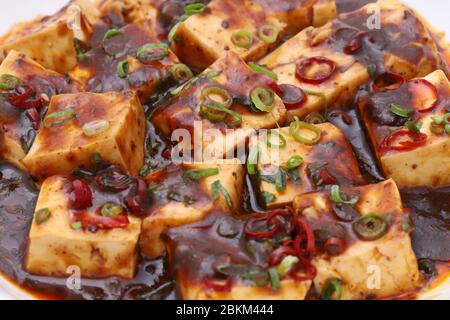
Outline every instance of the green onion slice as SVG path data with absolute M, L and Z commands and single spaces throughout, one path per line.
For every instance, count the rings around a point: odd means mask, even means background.
M 264 112 L 269 112 L 273 109 L 273 105 L 275 98 L 274 99 L 275 96 L 273 91 L 267 88 L 261 87 L 255 87 L 251 92 L 250 97 L 252 101 L 254 107 L 258 110 Z
M 112 203 L 105 203 L 102 207 L 100 212 L 101 212 L 102 215 L 108 217 L 115 217 L 123 213 L 124 212 L 124 208 L 120 205 L 119 205 Z
M 295 169 L 299 167 L 304 161 L 304 160 L 301 156 L 297 155 L 294 155 L 288 159 L 287 164 L 288 169 Z
M 82 130 L 85 135 L 90 137 L 99 135 L 107 131 L 110 126 L 110 125 L 109 121 L 105 120 L 97 120 L 85 124 L 83 125 Z
M 218 168 L 205 168 L 203 169 L 194 169 L 188 170 L 183 173 L 183 178 L 187 180 L 196 181 L 200 180 L 207 177 L 213 176 L 218 174 L 219 172 Z
M 267 133 L 267 146 L 270 148 L 274 147 L 275 148 L 284 148 L 286 145 L 286 140 L 284 136 L 279 132 L 274 130 L 269 130 Z M 276 136 L 277 137 L 279 142 L 278 144 L 274 144 L 271 139 L 272 135 Z
M 289 132 L 292 137 L 296 140 L 303 143 L 308 145 L 312 145 L 316 144 L 320 141 L 321 137 L 321 131 L 319 128 L 312 124 L 301 121 L 300 122 L 296 116 L 295 119 L 290 125 Z M 311 138 L 300 134 L 299 130 L 306 130 L 311 132 L 315 135 Z
M 160 60 L 161 59 L 165 57 L 169 54 L 169 49 L 167 44 L 163 43 L 151 43 L 143 46 L 138 49 L 136 53 L 136 56 L 139 61 L 143 63 L 150 61 Z
M 277 270 L 280 277 L 284 277 L 292 268 L 294 266 L 299 262 L 299 258 L 295 256 L 289 255 L 285 257 L 284 258 L 279 265 Z
M 252 148 L 249 153 L 246 166 L 247 166 L 247 171 L 249 175 L 255 175 L 257 172 L 256 166 L 258 162 L 259 155 L 261 151 L 259 147 L 257 146 L 256 146 Z
M 219 193 L 221 193 L 225 199 L 226 202 L 229 208 L 232 209 L 233 207 L 232 201 L 230 196 L 228 192 L 223 186 L 220 181 L 221 180 L 218 180 L 213 183 L 212 183 L 211 187 L 214 201 L 217 201 L 219 197 Z
M 272 79 L 272 80 L 277 81 L 278 78 L 276 74 L 272 71 L 265 67 L 254 62 L 249 62 L 248 65 L 252 70 L 253 71 L 257 73 L 261 73 L 266 75 Z
M 275 201 L 276 200 L 276 196 L 273 194 L 269 192 L 264 191 L 263 193 L 262 191 L 262 194 L 265 204 L 269 204 Z
M 244 30 L 240 30 L 235 32 L 231 35 L 231 40 L 234 45 L 241 48 L 246 48 L 246 49 L 250 48 L 253 44 L 254 43 L 254 39 L 252 33 L 248 31 Z
M 370 213 L 363 216 L 353 223 L 352 226 L 353 230 L 358 237 L 359 238 L 366 241 L 373 241 L 378 239 L 385 235 L 388 230 L 388 224 L 385 218 L 381 216 L 376 213 Z
M 448 134 L 450 134 L 450 124 L 446 124 L 444 130 L 445 128 L 445 132 Z
M 51 128 L 58 125 L 72 120 L 76 115 L 75 111 L 71 108 L 67 108 L 67 109 L 60 111 L 52 113 L 46 116 L 43 121 L 43 124 L 45 128 Z
M 110 39 L 116 36 L 124 34 L 123 33 L 123 31 L 113 28 L 115 29 L 111 29 L 106 32 L 103 39 L 103 44 L 104 44 Z
M 11 90 L 17 87 L 21 82 L 18 78 L 12 75 L 8 74 L 2 74 L 0 77 L 0 89 L 5 90 Z
M 176 32 L 177 34 L 178 29 L 181 24 L 181 22 L 178 22 L 173 26 L 169 32 L 168 36 L 168 40 L 170 44 L 171 43 L 175 41 L 177 41 Z
M 414 132 L 420 132 L 421 126 L 422 128 L 422 123 L 420 122 L 407 121 L 405 124 L 405 126 L 409 131 Z
M 185 14 L 190 16 L 191 15 L 201 13 L 205 10 L 206 6 L 205 4 L 201 3 L 191 3 L 193 4 L 189 4 L 184 7 L 184 12 Z
M 51 217 L 51 213 L 49 209 L 47 208 L 42 208 L 44 209 L 39 209 L 39 210 L 35 212 L 35 223 L 39 225 L 45 222 Z
M 271 44 L 277 41 L 279 34 L 279 30 L 276 26 L 268 24 L 261 26 L 258 30 L 258 37 L 264 42 L 268 44 Z
M 275 185 L 277 192 L 281 193 L 285 192 L 286 188 L 286 175 L 283 169 L 278 169 L 275 175 Z
M 179 63 L 181 64 L 176 64 L 171 67 L 170 71 L 174 79 L 178 82 L 184 82 L 190 79 L 194 76 L 191 70 L 187 65 L 183 64 Z
M 305 122 L 312 124 L 318 124 L 325 123 L 326 121 L 325 117 L 321 114 L 318 112 L 310 112 L 305 118 Z
M 75 221 L 77 222 L 73 222 L 71 225 L 71 228 L 74 230 L 78 230 L 82 228 L 82 226 L 83 226 L 81 221 Z
M 269 276 L 272 288 L 272 289 L 276 291 L 277 290 L 280 288 L 280 280 L 277 269 L 273 267 L 274 268 L 269 268 L 268 271 Z
M 350 200 L 347 200 L 345 195 L 343 195 L 338 185 L 333 185 L 331 188 L 331 200 L 337 204 L 345 204 L 354 205 L 359 201 L 359 197 L 357 196 L 352 197 Z
M 121 60 L 117 65 L 117 75 L 121 78 L 125 78 L 128 76 L 129 68 L 129 64 L 127 60 Z
M 326 284 L 322 293 L 321 299 L 324 300 L 331 300 L 334 293 L 336 298 L 335 300 L 340 300 L 342 296 L 342 283 L 340 279 L 336 278 L 330 278 L 332 279 L 328 280 Z
M 404 118 L 409 118 L 412 113 L 414 113 L 414 110 L 404 108 L 394 103 L 391 103 L 390 106 L 390 111 L 394 114 Z

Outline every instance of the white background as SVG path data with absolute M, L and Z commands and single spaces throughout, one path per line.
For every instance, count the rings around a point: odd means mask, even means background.
M 9 26 L 15 22 L 21 21 L 33 18 L 36 14 L 50 14 L 56 11 L 62 6 L 68 2 L 68 0 L 16 0 L 8 1 L 2 0 L 8 4 L 2 4 L 0 12 L 0 33 L 3 33 L 8 30 Z M 450 0 L 403 0 L 403 2 L 409 4 L 416 9 L 423 15 L 436 27 L 450 34 L 450 19 L 449 15 L 450 9 Z M 447 37 L 450 41 L 450 36 Z

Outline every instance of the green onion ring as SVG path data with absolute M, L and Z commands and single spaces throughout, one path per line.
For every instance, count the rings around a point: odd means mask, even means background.
M 71 108 L 67 108 L 67 109 L 60 111 L 52 113 L 46 116 L 43 121 L 43 124 L 45 128 L 51 128 L 57 125 L 64 123 L 73 119 L 76 115 L 75 111 Z
M 391 103 L 390 106 L 390 111 L 394 114 L 401 117 L 405 118 L 409 118 L 412 113 L 414 113 L 414 110 L 404 108 L 394 103 Z
M 273 109 L 273 105 L 275 100 L 275 96 L 273 91 L 267 88 L 261 87 L 256 87 L 251 91 L 250 96 L 251 99 L 254 107 L 258 110 L 264 112 L 269 112 Z
M 409 131 L 414 132 L 419 132 L 422 126 L 422 123 L 420 122 L 407 121 L 405 124 L 405 126 Z
M 39 209 L 39 210 L 35 212 L 35 223 L 39 225 L 45 222 L 51 217 L 51 213 L 49 209 L 47 208 L 42 208 L 44 209 Z
M 110 125 L 109 121 L 105 120 L 97 120 L 90 122 L 83 125 L 82 130 L 85 135 L 90 137 L 99 135 L 107 131 L 110 126 Z
M 123 213 L 124 212 L 124 208 L 120 205 L 119 205 L 112 203 L 105 203 L 101 208 L 100 213 L 101 211 L 102 216 L 111 217 L 115 217 Z
M 117 75 L 121 78 L 125 78 L 128 76 L 129 68 L 129 64 L 127 60 L 121 60 L 117 65 Z
M 5 90 L 11 90 L 17 87 L 21 82 L 18 78 L 12 75 L 8 74 L 2 74 L 0 77 L 0 89 Z
M 373 241 L 378 239 L 385 235 L 389 227 L 387 222 L 385 218 L 375 213 L 370 213 L 361 217 L 352 224 L 352 228 L 356 235 L 361 239 L 367 241 Z
M 275 291 L 279 289 L 280 287 L 280 281 L 277 269 L 275 268 L 269 268 L 268 271 L 269 276 L 271 283 L 272 289 Z
M 332 279 L 328 280 L 326 284 L 322 293 L 321 298 L 323 300 L 330 300 L 334 292 L 336 295 L 336 300 L 340 300 L 342 296 L 342 283 L 340 279 L 336 278 L 330 278 Z
M 169 32 L 168 37 L 169 44 L 170 43 L 174 42 L 177 42 L 178 38 L 177 40 L 176 34 L 180 25 L 181 25 L 181 22 L 178 22 L 173 26 Z
M 333 185 L 331 188 L 331 192 L 330 194 L 331 200 L 337 204 L 347 204 L 354 205 L 359 201 L 359 197 L 357 196 L 352 197 L 350 200 L 345 199 L 345 196 L 342 195 L 339 185 Z
M 287 164 L 288 169 L 295 169 L 301 165 L 304 161 L 304 160 L 301 156 L 297 155 L 294 155 L 288 159 Z
M 318 124 L 325 123 L 326 121 L 326 120 L 323 116 L 323 115 L 318 112 L 311 112 L 305 117 L 304 121 L 311 124 Z
M 205 10 L 206 6 L 205 4 L 201 3 L 191 3 L 193 4 L 189 4 L 184 7 L 184 13 L 187 15 L 191 15 L 201 13 Z
M 179 63 L 180 64 L 174 64 L 170 69 L 170 71 L 174 79 L 178 82 L 184 82 L 190 79 L 194 76 L 191 70 L 187 65 Z
M 113 28 L 115 29 L 111 29 L 106 32 L 103 39 L 103 44 L 104 44 L 110 39 L 116 36 L 124 34 L 123 33 L 123 31 Z
M 149 61 L 160 60 L 165 57 L 169 54 L 169 49 L 166 43 L 151 43 L 143 46 L 138 49 L 136 53 L 136 56 L 139 61 L 143 63 Z
M 257 172 L 256 165 L 258 162 L 259 155 L 261 151 L 259 147 L 257 145 L 250 150 L 247 161 L 247 170 L 248 174 L 253 175 L 255 175 Z
M 299 121 L 297 117 L 295 117 L 295 119 L 290 125 L 289 132 L 290 134 L 294 139 L 307 145 L 312 145 L 316 144 L 320 141 L 321 137 L 321 132 L 319 128 L 312 124 L 307 123 L 305 122 Z M 301 135 L 297 132 L 301 129 L 305 129 L 311 131 L 315 133 L 315 137 L 311 138 L 308 138 Z
M 246 49 L 250 48 L 253 44 L 254 40 L 253 35 L 248 31 L 244 30 L 240 30 L 235 32 L 231 35 L 231 40 L 234 45 L 241 48 L 246 48 Z
M 277 131 L 272 130 L 268 130 L 267 135 L 267 146 L 270 148 L 274 147 L 277 148 L 284 148 L 286 145 L 286 140 L 284 136 L 280 133 Z M 272 135 L 272 134 L 278 137 L 279 141 L 279 144 L 274 144 L 272 143 L 270 138 Z
M 264 42 L 268 44 L 271 44 L 277 41 L 279 33 L 279 29 L 275 26 L 273 25 L 267 24 L 260 27 L 259 26 L 258 33 L 258 37 Z
M 219 172 L 218 168 L 206 168 L 202 169 L 194 169 L 188 170 L 183 173 L 183 178 L 186 180 L 197 181 L 207 177 L 213 176 L 218 174 Z
M 295 265 L 299 262 L 299 258 L 295 256 L 289 255 L 285 257 L 284 257 L 280 264 L 279 265 L 277 271 L 280 276 L 280 277 L 284 277 L 290 270 Z
M 272 71 L 265 67 L 254 62 L 249 62 L 248 65 L 252 70 L 253 71 L 257 73 L 261 73 L 266 75 L 272 79 L 272 80 L 277 81 L 278 78 L 276 74 Z

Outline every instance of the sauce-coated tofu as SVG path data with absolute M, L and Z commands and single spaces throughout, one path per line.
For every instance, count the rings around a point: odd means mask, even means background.
M 69 174 L 74 170 L 81 167 L 90 167 L 92 163 L 92 157 L 94 153 L 98 153 L 104 162 L 122 165 L 129 174 L 136 175 L 143 164 L 144 158 L 144 141 L 146 130 L 146 123 L 144 114 L 141 104 L 135 95 L 129 92 L 125 93 L 111 93 L 102 94 L 86 93 L 58 95 L 52 98 L 43 126 L 39 132 L 29 152 L 23 161 L 28 170 L 33 176 L 42 178 L 57 174 Z
M 23 54 L 13 50 L 11 50 L 0 66 L 0 76 L 4 75 L 13 76 L 21 81 L 15 89 L 21 86 L 27 86 L 34 93 L 24 102 L 30 104 L 26 108 L 11 104 L 14 99 L 8 99 L 4 97 L 0 98 L 0 122 L 3 127 L 5 134 L 5 147 L 2 153 L 4 158 L 14 163 L 18 166 L 23 167 L 21 161 L 25 156 L 31 146 L 32 140 L 40 126 L 41 118 L 44 114 L 46 106 L 53 95 L 61 93 L 68 93 L 80 91 L 77 82 L 70 81 L 62 75 L 50 70 L 44 68 L 34 61 L 30 59 Z M 10 90 L 2 90 L 3 96 L 15 96 L 14 89 Z M 36 107 L 31 107 L 33 102 Z
M 379 161 L 386 175 L 394 179 L 400 187 L 430 186 L 435 187 L 450 185 L 450 136 L 445 131 L 445 116 L 450 117 L 448 106 L 450 95 L 450 84 L 443 71 L 438 70 L 423 78 L 426 82 L 421 79 L 413 80 L 405 83 L 397 89 L 384 92 L 378 92 L 368 95 L 365 99 L 361 99 L 359 103 L 360 111 Z M 417 133 L 410 132 L 407 126 L 407 120 L 421 125 Z M 395 107 L 406 108 L 408 115 L 402 117 L 392 111 L 393 103 Z M 401 143 L 412 141 L 413 147 L 402 147 Z M 430 106 L 436 100 L 435 106 L 431 109 L 423 111 L 422 106 Z M 442 124 L 434 124 L 436 118 L 442 120 Z
M 25 54 L 45 67 L 62 73 L 71 70 L 75 65 L 77 61 L 77 53 L 74 44 L 74 40 L 77 39 L 84 42 L 88 41 L 92 33 L 92 24 L 96 22 L 99 18 L 99 13 L 90 0 L 74 0 L 55 14 L 51 16 L 37 18 L 31 21 L 17 24 L 6 34 L 0 38 L 0 52 L 6 54 L 12 50 L 17 50 Z
M 267 128 L 275 128 L 278 124 L 283 125 L 286 112 L 284 105 L 277 95 L 273 93 L 273 100 L 270 112 L 256 112 L 252 110 L 250 96 L 252 91 L 257 87 L 269 88 L 268 84 L 270 80 L 267 76 L 254 72 L 234 53 L 229 53 L 223 58 L 218 60 L 209 68 L 203 72 L 191 86 L 187 87 L 154 112 L 152 120 L 155 125 L 164 135 L 169 136 L 177 129 L 184 129 L 190 131 L 192 146 L 202 146 L 203 156 L 209 158 L 220 158 L 231 150 L 234 151 L 236 146 L 242 146 L 245 141 L 256 129 Z M 208 87 L 218 87 L 226 90 L 232 100 L 231 110 L 241 116 L 241 121 L 233 125 L 226 125 L 239 120 L 234 116 L 228 116 L 222 121 L 210 121 L 201 111 L 202 92 Z
M 392 179 L 376 184 L 353 188 L 345 188 L 341 189 L 348 197 L 355 196 L 360 197 L 354 206 L 338 206 L 331 199 L 330 192 L 323 192 L 300 195 L 294 201 L 294 208 L 297 213 L 307 218 L 316 235 L 327 233 L 326 237 L 337 237 L 346 243 L 344 251 L 336 255 L 331 255 L 327 252 L 317 255 L 313 261 L 318 273 L 314 280 L 314 284 L 319 293 L 323 293 L 328 283 L 333 277 L 340 280 L 342 288 L 342 299 L 386 298 L 417 290 L 423 283 L 415 255 L 412 249 L 409 234 L 411 227 L 408 215 L 403 208 L 399 192 L 394 181 Z M 370 233 L 366 233 L 368 238 L 361 239 L 355 230 L 355 220 L 363 216 L 367 216 L 375 214 L 383 219 L 388 229 L 373 239 L 369 240 Z
M 321 111 L 328 105 L 341 105 L 349 101 L 355 94 L 359 86 L 367 82 L 372 75 L 373 79 L 386 72 L 398 74 L 408 79 L 419 76 L 423 76 L 440 67 L 444 67 L 435 43 L 426 27 L 414 13 L 405 6 L 396 1 L 379 0 L 376 4 L 369 4 L 358 10 L 339 15 L 337 19 L 319 28 L 307 28 L 259 61 L 277 74 L 279 84 L 290 84 L 301 88 L 307 93 L 307 98 L 302 107 L 288 111 L 288 117 L 298 116 L 302 117 L 313 111 Z M 373 10 L 379 10 L 381 17 L 381 28 L 375 28 L 367 22 L 373 20 Z M 383 46 L 383 53 L 377 49 L 376 45 Z M 322 61 L 313 60 L 319 57 Z M 409 32 L 412 28 L 416 32 Z
M 289 133 L 289 128 L 284 128 L 271 130 L 267 137 L 262 136 L 257 140 L 251 139 L 250 150 L 259 148 L 259 154 L 257 166 L 260 176 L 255 178 L 259 181 L 259 190 L 264 201 L 264 194 L 274 196 L 271 200 L 265 203 L 268 208 L 281 207 L 291 204 L 295 197 L 299 194 L 308 193 L 333 184 L 353 185 L 362 183 L 362 179 L 357 160 L 347 139 L 342 131 L 330 123 L 316 125 L 322 134 L 318 144 L 308 145 L 294 139 Z M 300 156 L 303 161 L 295 169 L 289 169 L 287 163 Z M 267 140 L 274 145 L 280 144 L 279 135 L 283 136 L 286 141 L 285 146 L 281 148 L 274 148 L 268 147 Z M 277 174 L 282 175 L 281 182 L 277 188 L 276 181 Z M 300 131 L 304 134 L 309 134 L 305 131 Z
M 142 223 L 139 218 L 128 216 L 129 222 L 126 227 L 103 230 L 97 230 L 93 232 L 83 229 L 74 229 L 72 225 L 69 195 L 67 188 L 69 181 L 65 177 L 54 176 L 46 179 L 42 186 L 36 207 L 36 212 L 42 209 L 48 209 L 50 216 L 45 220 L 36 213 L 33 220 L 29 236 L 29 245 L 26 260 L 26 268 L 30 273 L 48 276 L 66 276 L 74 271 L 67 270 L 71 266 L 79 267 L 81 277 L 97 277 L 119 276 L 127 279 L 134 277 L 137 258 L 137 245 Z
M 256 1 L 240 0 L 212 0 L 202 13 L 190 16 L 186 21 L 181 22 L 177 28 L 172 46 L 174 51 L 180 59 L 191 65 L 203 69 L 207 67 L 228 51 L 233 51 L 246 61 L 256 60 L 263 56 L 277 44 L 286 33 L 294 33 L 309 25 L 314 24 L 320 25 L 329 19 L 335 17 L 335 10 L 334 1 L 322 1 L 317 5 L 301 0 L 286 0 L 274 2 L 263 0 Z M 276 28 L 279 33 L 278 38 L 265 42 L 258 37 L 260 27 L 270 25 Z M 248 32 L 246 44 L 242 45 L 232 39 L 236 33 L 241 31 Z
M 237 159 L 219 162 L 203 163 L 185 163 L 178 166 L 174 165 L 159 170 L 146 177 L 154 191 L 155 202 L 147 211 L 148 216 L 144 219 L 140 243 L 143 254 L 150 258 L 157 258 L 166 251 L 160 235 L 168 229 L 192 223 L 201 220 L 213 211 L 218 211 L 228 213 L 236 212 L 240 208 L 242 200 L 244 172 L 243 168 Z M 190 179 L 187 175 L 194 170 L 205 170 L 216 170 L 213 174 L 197 180 Z M 222 192 L 216 188 L 221 185 Z M 213 198 L 217 192 L 217 201 Z

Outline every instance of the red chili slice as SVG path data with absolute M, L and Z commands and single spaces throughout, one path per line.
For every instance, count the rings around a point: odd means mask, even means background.
M 221 282 L 215 281 L 216 280 L 211 280 L 208 276 L 204 276 L 203 283 L 205 287 L 212 290 L 217 291 L 223 292 L 230 291 L 232 286 L 233 281 L 232 277 L 228 277 L 225 281 Z
M 408 89 L 411 94 L 411 103 L 413 107 L 417 110 L 422 113 L 431 111 L 437 106 L 439 98 L 439 94 L 437 88 L 432 84 L 428 81 L 424 79 L 418 79 L 414 80 L 408 81 Z
M 267 221 L 267 218 L 261 218 L 257 219 L 249 220 L 245 227 L 244 231 L 247 237 L 254 239 L 259 239 L 272 238 L 277 234 L 278 234 L 281 229 L 281 226 L 277 223 L 273 224 L 273 225 L 272 229 L 270 225 L 268 226 L 270 229 L 266 231 L 253 231 L 251 227 L 252 227 L 254 223 L 258 222 Z
M 324 244 L 324 249 L 330 256 L 334 256 L 339 255 L 345 250 L 345 245 L 344 241 L 340 239 L 335 237 L 330 237 L 332 238 L 327 239 Z
M 73 197 L 71 200 L 70 204 L 73 209 L 78 210 L 82 210 L 86 209 L 91 206 L 92 206 L 92 192 L 88 184 L 81 180 L 77 179 L 72 182 L 73 190 Z
M 313 253 L 315 250 L 315 238 L 314 233 L 311 227 L 306 220 L 307 219 L 301 218 L 297 218 L 296 222 L 299 229 L 299 233 L 295 239 L 294 240 L 294 249 L 299 253 Z M 306 239 L 306 246 L 305 248 L 301 248 L 301 242 Z M 305 236 L 304 235 L 303 237 L 301 232 L 303 232 Z
M 322 168 L 321 170 L 320 168 L 319 174 L 323 184 L 332 184 L 336 183 L 336 179 L 330 174 L 327 168 Z
M 35 130 L 39 130 L 41 118 L 39 113 L 36 108 L 31 108 L 27 110 L 26 109 L 26 113 L 29 118 L 32 122 L 33 127 Z
M 398 88 L 405 82 L 405 79 L 401 76 L 397 74 L 389 72 L 386 72 L 376 77 L 373 83 L 373 91 L 376 92 L 383 92 L 397 89 Z
M 301 88 L 288 84 L 282 84 L 278 86 L 282 89 L 282 93 L 280 96 L 285 106 L 288 110 L 296 109 L 302 106 L 305 101 L 306 101 L 306 96 Z
M 296 76 L 298 80 L 305 83 L 314 84 L 320 84 L 329 79 L 333 75 L 336 70 L 336 63 L 329 59 L 321 56 L 316 56 L 318 57 L 313 57 L 307 58 L 298 63 L 296 67 Z M 308 72 L 313 65 L 322 65 L 327 67 L 328 71 L 320 71 L 315 73 L 312 77 L 308 76 Z
M 384 153 L 390 151 L 408 151 L 413 150 L 417 148 L 426 144 L 427 140 L 427 135 L 419 132 L 414 132 L 407 130 L 399 130 L 401 131 L 396 131 L 392 133 L 383 139 L 379 146 L 379 151 Z M 403 138 L 407 138 L 410 140 L 404 141 L 399 141 L 397 145 L 395 144 L 398 140 Z
M 299 257 L 300 261 L 296 265 L 292 267 L 291 271 L 289 273 L 290 276 L 297 281 L 305 281 L 312 280 L 316 277 L 317 273 L 317 270 L 315 266 L 308 260 L 302 257 Z M 304 272 L 303 274 L 299 275 L 299 270 L 303 270 Z
M 33 108 L 38 108 L 42 107 L 43 103 L 41 98 L 30 99 L 32 95 L 36 95 L 36 91 L 28 85 L 25 84 L 20 86 L 5 94 L 6 99 L 13 105 L 24 109 Z
M 127 215 L 121 215 L 114 217 L 109 217 L 97 215 L 92 215 L 84 214 L 82 215 L 77 215 L 77 221 L 81 222 L 84 228 L 96 227 L 100 229 L 105 229 L 124 228 L 129 225 L 129 220 Z
M 344 52 L 348 54 L 353 54 L 360 50 L 362 48 L 362 44 L 361 42 L 363 37 L 370 33 L 372 31 L 363 31 L 356 33 L 349 42 L 344 48 Z M 369 41 L 374 42 L 375 41 L 373 37 Z
M 278 95 L 281 96 L 283 93 L 283 89 L 280 87 L 283 85 L 279 85 L 274 81 L 270 79 L 269 78 L 266 82 L 266 85 L 271 89 Z

